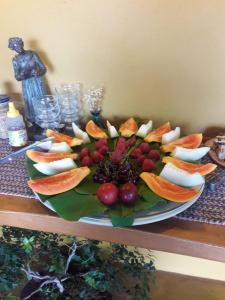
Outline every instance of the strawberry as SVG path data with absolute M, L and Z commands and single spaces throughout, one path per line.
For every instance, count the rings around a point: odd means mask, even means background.
M 80 159 L 82 159 L 84 157 L 89 155 L 89 148 L 87 147 L 85 147 L 81 149 L 80 154 Z
M 143 161 L 146 159 L 145 155 L 141 154 L 143 155 L 140 155 L 137 159 L 137 163 L 140 165 L 142 165 Z
M 122 143 L 118 144 L 117 143 L 115 151 L 121 151 L 123 154 L 126 150 L 126 144 Z
M 123 156 L 123 154 L 120 150 L 116 150 L 112 152 L 111 159 L 112 162 L 120 162 Z
M 145 154 L 149 152 L 151 148 L 150 147 L 148 143 L 144 142 L 139 145 L 139 150 L 140 148 L 141 152 Z
M 100 161 L 104 159 L 103 155 L 99 152 L 98 151 L 94 151 L 91 155 L 92 159 L 93 159 L 94 163 L 98 164 Z
M 150 159 L 144 159 L 143 163 L 142 164 L 142 171 L 143 171 L 147 172 L 152 170 L 155 169 L 156 166 L 154 162 Z
M 138 158 L 141 154 L 142 156 L 142 153 L 140 149 L 139 148 L 135 148 L 131 153 L 131 157 L 134 158 Z
M 95 144 L 95 146 L 97 150 L 104 146 L 107 146 L 107 139 L 102 139 L 98 140 Z
M 125 144 L 126 146 L 126 139 L 124 137 L 120 137 L 119 139 L 118 137 L 117 145 L 120 144 Z
M 152 150 L 154 149 L 150 150 L 148 154 L 147 153 L 148 158 L 158 160 L 160 159 L 160 152 L 157 150 Z
M 102 146 L 102 147 L 98 149 L 98 152 L 102 154 L 103 156 L 107 154 L 105 153 L 107 153 L 109 149 L 108 146 L 104 146 L 106 145 Z
M 93 163 L 92 159 L 88 156 L 84 156 L 81 161 L 81 166 L 85 166 L 90 167 Z
M 134 146 L 136 142 L 136 137 L 134 136 L 133 135 L 127 143 L 128 147 Z

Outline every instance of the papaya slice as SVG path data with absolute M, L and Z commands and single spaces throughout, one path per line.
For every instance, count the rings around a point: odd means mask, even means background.
M 85 129 L 88 134 L 92 137 L 96 139 L 99 139 L 108 138 L 107 134 L 99 127 L 95 124 L 93 120 L 90 120 L 86 125 Z
M 135 122 L 134 118 L 129 118 L 128 120 L 121 124 L 120 128 L 119 129 L 120 134 L 125 137 L 129 137 L 137 133 L 138 131 L 138 127 L 136 121 Z
M 29 158 L 35 162 L 39 163 L 46 162 L 50 162 L 60 160 L 66 158 L 76 159 L 78 156 L 78 154 L 76 153 L 60 152 L 62 153 L 50 152 L 41 152 L 33 150 L 28 150 L 27 149 L 26 154 Z
M 144 139 L 145 141 L 149 143 L 152 142 L 161 142 L 162 138 L 162 135 L 170 131 L 171 131 L 170 123 L 168 122 L 165 123 L 161 126 L 158 128 L 154 130 L 149 133 L 148 134 Z
M 65 192 L 75 187 L 90 173 L 90 169 L 87 167 L 80 167 L 82 168 L 77 168 L 55 175 L 39 179 L 33 180 L 29 180 L 28 183 L 29 187 L 34 191 L 41 194 L 46 195 L 53 195 Z
M 196 172 L 201 174 L 203 176 L 208 174 L 212 172 L 216 169 L 217 165 L 215 164 L 210 163 L 204 164 L 195 164 L 183 161 L 174 157 L 166 156 L 164 156 L 162 161 L 165 163 L 171 163 L 177 167 L 181 169 L 186 171 L 191 174 L 196 173 Z
M 165 199 L 175 202 L 185 202 L 193 200 L 198 194 L 199 193 L 197 189 L 191 188 L 184 188 L 170 182 L 152 173 L 145 172 L 141 172 L 140 176 L 150 189 L 156 194 Z
M 51 129 L 47 129 L 46 132 L 47 137 L 54 137 L 56 142 L 65 142 L 71 147 L 79 145 L 83 143 L 83 140 L 78 138 L 69 136 L 52 130 Z
M 174 149 L 175 151 L 176 146 L 180 146 L 184 148 L 193 149 L 198 148 L 200 145 L 202 141 L 202 134 L 200 133 L 198 134 L 193 134 L 183 137 L 172 142 L 168 144 L 161 146 L 161 148 L 160 149 L 165 152 L 172 152 Z

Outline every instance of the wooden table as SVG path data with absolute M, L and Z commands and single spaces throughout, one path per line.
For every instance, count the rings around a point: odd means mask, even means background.
M 0 195 L 0 225 L 6 225 L 48 232 L 53 232 L 84 237 L 91 239 L 101 240 L 111 242 L 121 243 L 154 250 L 164 251 L 202 258 L 218 261 L 225 262 L 225 227 L 223 226 L 194 222 L 180 220 L 173 218 L 163 221 L 157 223 L 127 228 L 116 228 L 87 224 L 80 222 L 74 222 L 63 220 L 42 205 L 38 200 L 27 198 L 12 196 L 8 196 Z

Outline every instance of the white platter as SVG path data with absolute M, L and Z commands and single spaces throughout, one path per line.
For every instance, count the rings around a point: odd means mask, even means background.
M 188 208 L 196 202 L 200 196 L 204 188 L 204 183 L 203 185 L 198 187 L 199 191 L 198 195 L 191 201 L 186 202 L 182 203 L 179 203 L 167 201 L 167 203 L 163 205 L 157 205 L 147 212 L 143 212 L 136 217 L 132 226 L 141 225 L 152 223 L 164 220 L 173 217 L 178 214 L 182 212 Z M 106 226 L 112 226 L 110 219 L 104 216 L 100 216 L 102 217 L 83 217 L 78 221 L 86 223 L 90 224 Z M 41 202 L 43 204 L 50 209 L 50 210 L 55 211 L 51 205 L 48 201 L 42 202 L 38 196 L 37 193 L 36 195 Z

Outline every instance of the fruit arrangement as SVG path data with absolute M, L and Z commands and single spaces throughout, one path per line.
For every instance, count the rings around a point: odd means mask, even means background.
M 70 220 L 78 220 L 82 217 L 102 215 L 102 213 L 107 214 L 114 226 L 131 226 L 137 213 L 149 210 L 159 204 L 167 203 L 167 201 L 184 202 L 195 199 L 199 194 L 199 186 L 203 185 L 205 181 L 204 177 L 215 169 L 216 165 L 210 163 L 206 164 L 199 164 L 199 160 L 209 151 L 209 147 L 200 147 L 202 140 L 202 134 L 193 134 L 180 138 L 180 127 L 171 130 L 169 121 L 156 129 L 152 130 L 152 120 L 138 127 L 134 119 L 130 118 L 117 129 L 107 121 L 107 130 L 100 129 L 92 120 L 87 123 L 84 132 L 73 123 L 73 128 L 75 136 L 71 137 L 48 129 L 45 135 L 54 137 L 54 141 L 49 147 L 48 151 L 41 151 L 27 150 L 27 156 L 28 172 L 31 179 L 27 182 L 31 189 L 37 193 L 43 202 L 47 201 L 61 217 Z

